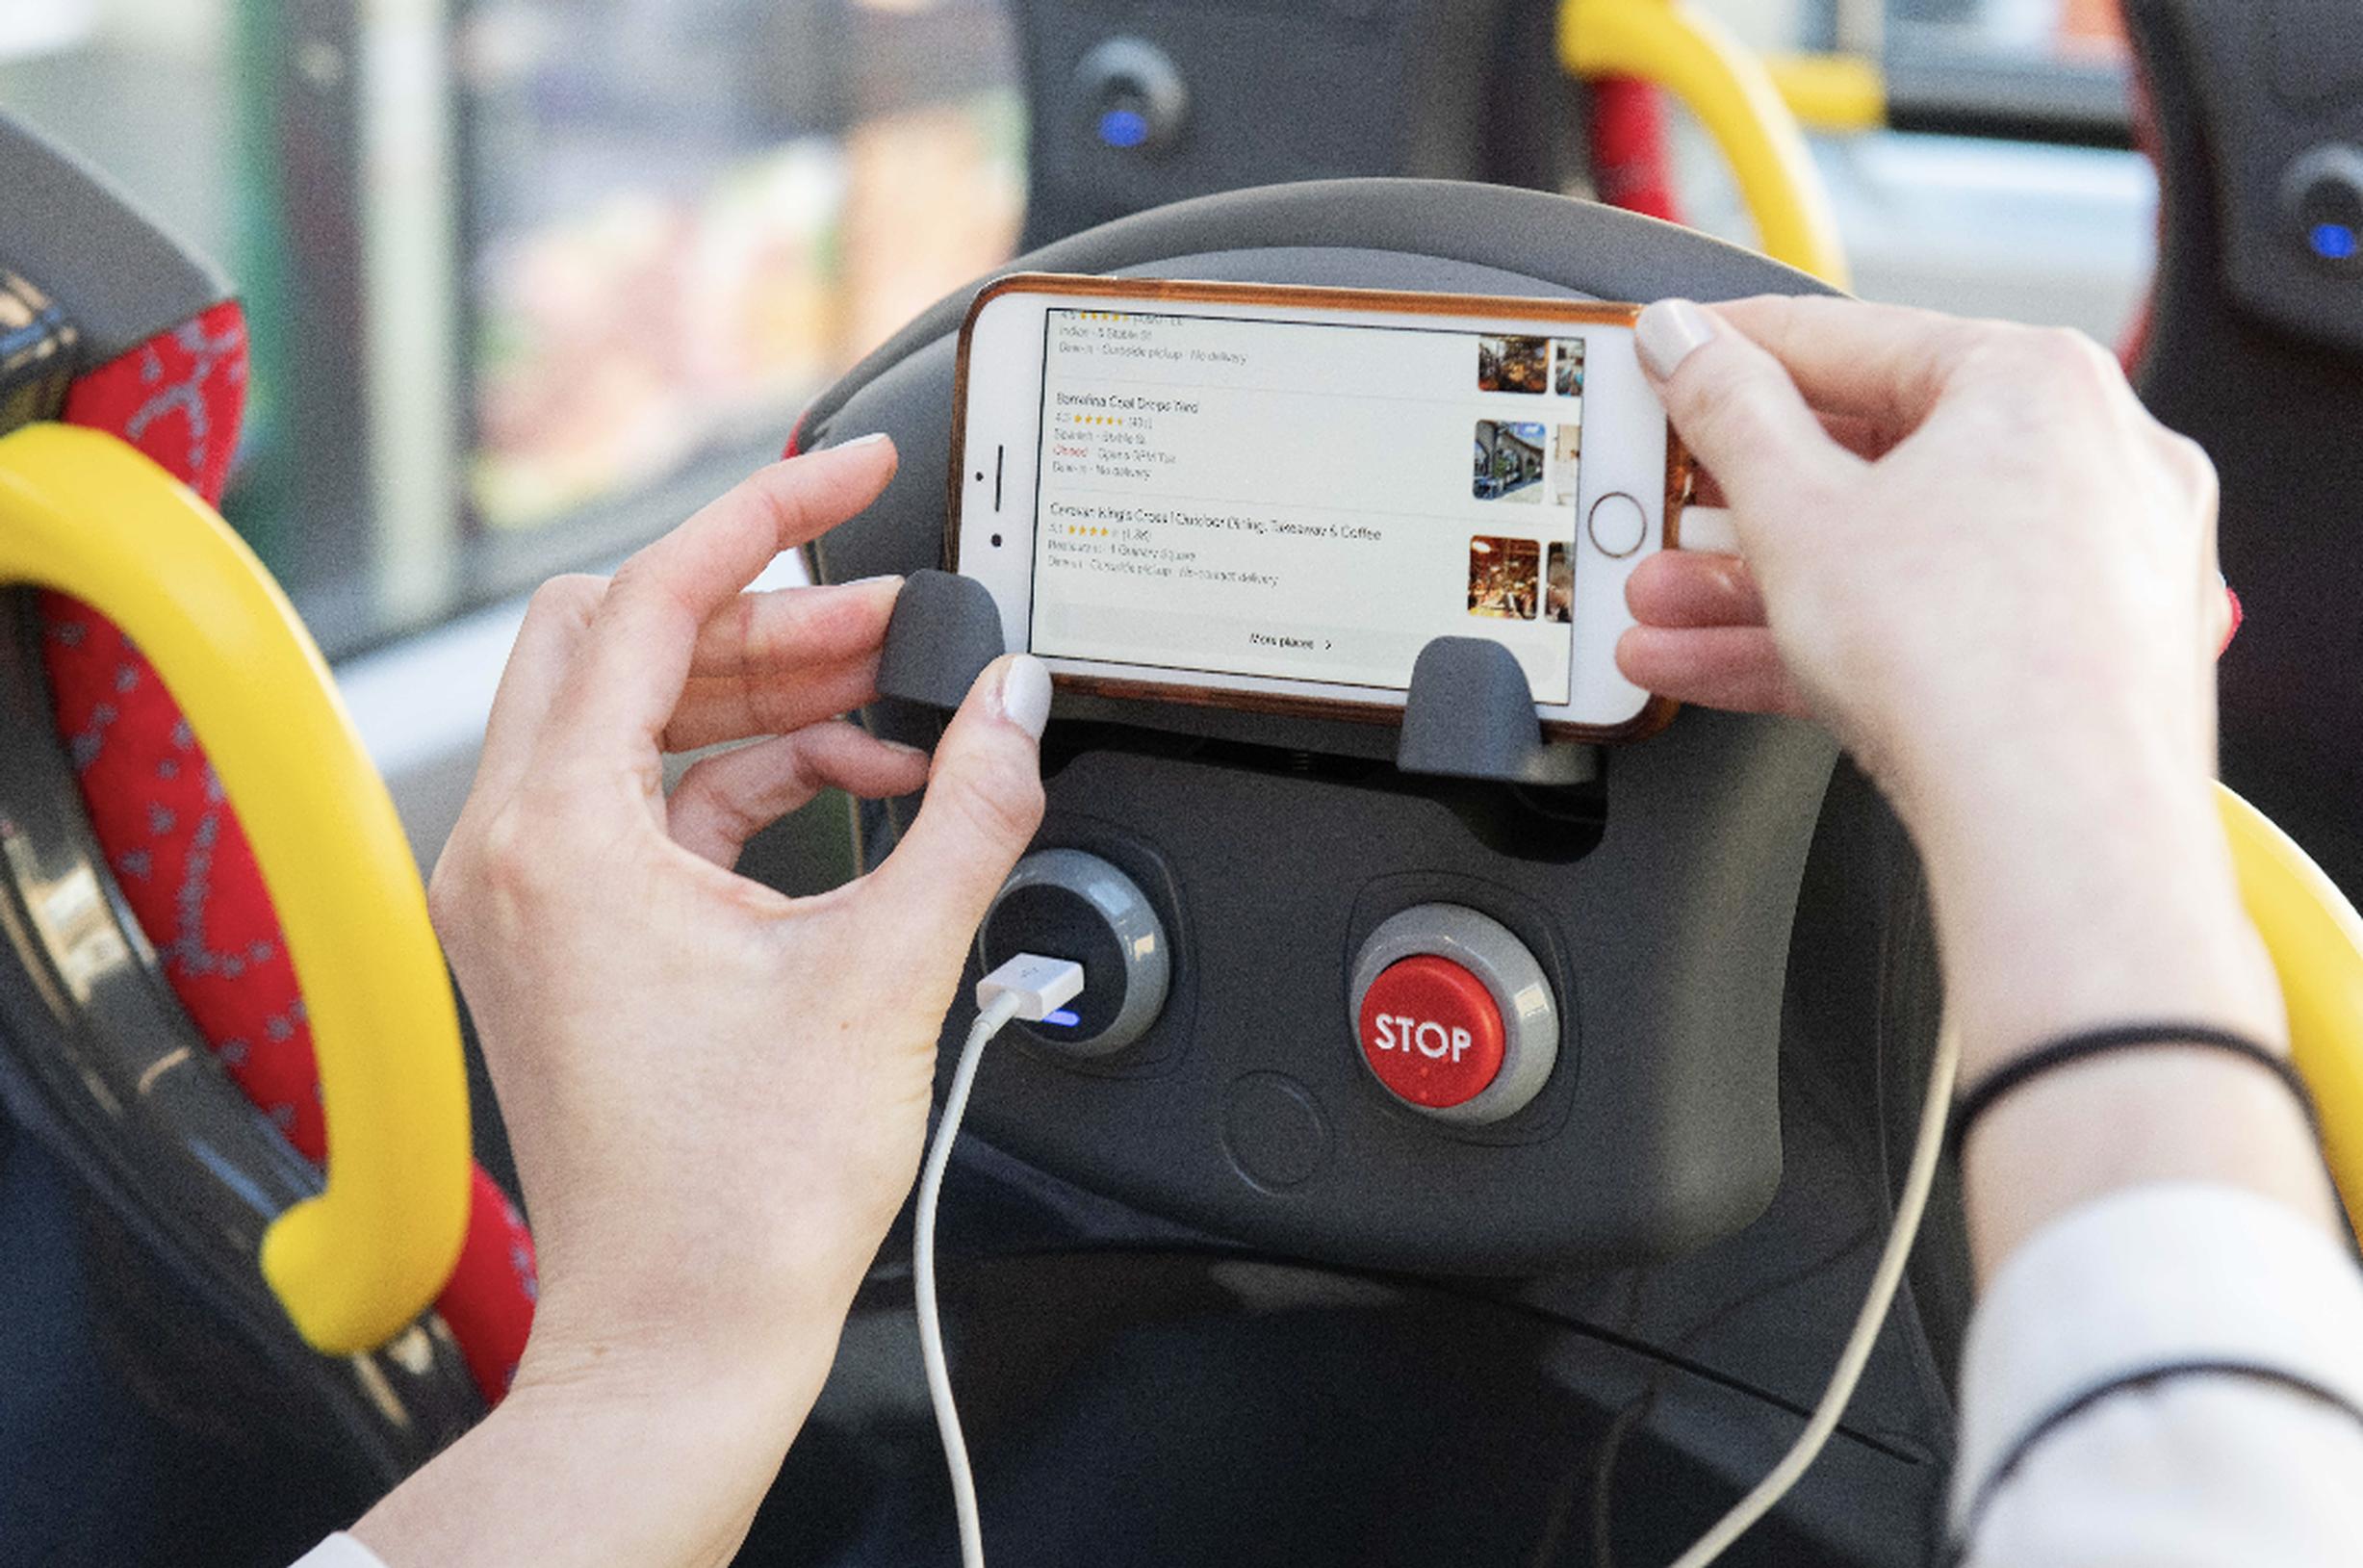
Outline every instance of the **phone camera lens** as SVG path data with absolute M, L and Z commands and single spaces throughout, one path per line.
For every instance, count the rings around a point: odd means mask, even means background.
M 992 547 L 999 548 L 1002 544 L 1002 535 L 996 533 L 990 536 L 990 543 Z

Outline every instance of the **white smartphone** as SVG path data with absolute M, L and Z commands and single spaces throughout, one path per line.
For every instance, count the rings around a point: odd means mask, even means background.
M 1044 657 L 1061 686 L 1115 696 L 1382 720 L 1400 715 L 1418 654 L 1438 635 L 1487 636 L 1509 648 L 1529 679 L 1538 717 L 1553 735 L 1588 740 L 1632 740 L 1663 725 L 1673 707 L 1622 678 L 1612 649 L 1631 619 L 1624 585 L 1637 562 L 1674 544 L 1690 467 L 1633 355 L 1634 306 L 1542 299 L 1019 273 L 987 287 L 967 316 L 958 347 L 949 564 L 988 587 L 1000 608 L 1008 644 Z

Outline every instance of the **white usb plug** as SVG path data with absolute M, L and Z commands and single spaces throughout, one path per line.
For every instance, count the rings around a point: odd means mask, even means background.
M 980 1015 L 996 1012 L 995 1004 L 1005 996 L 1015 998 L 1014 1010 L 1001 1015 L 1027 1022 L 1041 1021 L 1080 994 L 1086 982 L 1082 965 L 1071 961 L 1020 952 L 977 982 L 975 999 Z

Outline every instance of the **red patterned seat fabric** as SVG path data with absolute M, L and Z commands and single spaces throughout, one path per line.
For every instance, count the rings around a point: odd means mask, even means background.
M 198 1031 L 244 1092 L 307 1159 L 322 1162 L 327 1141 L 308 1022 L 280 927 L 243 830 L 185 716 L 148 661 L 112 623 L 77 600 L 42 595 L 43 651 L 60 737 L 70 753 L 89 818 L 125 897 Z M 232 300 L 84 374 L 69 391 L 64 419 L 118 435 L 213 502 L 226 480 L 244 400 L 246 358 L 243 316 Z M 488 1401 L 504 1394 L 523 1350 L 536 1290 L 532 1243 L 521 1216 L 485 1171 L 475 1170 L 464 1251 L 437 1304 Z

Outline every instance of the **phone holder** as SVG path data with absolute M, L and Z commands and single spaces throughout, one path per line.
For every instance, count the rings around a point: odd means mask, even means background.
M 884 643 L 877 683 L 880 695 L 947 711 L 958 708 L 984 669 L 1007 651 L 999 609 L 987 589 L 973 578 L 941 570 L 924 569 L 909 575 L 892 608 Z
M 1590 746 L 1550 742 L 1542 734 L 1527 675 L 1512 654 L 1501 644 L 1480 637 L 1443 636 L 1426 643 L 1416 660 L 1394 760 L 1401 773 L 1540 786 L 1587 784 L 1599 774 L 1598 752 Z M 1007 651 L 999 609 L 983 584 L 960 574 L 926 568 L 909 575 L 891 612 L 882 653 L 877 687 L 882 696 L 942 711 L 957 710 L 982 670 Z
M 1586 784 L 1599 774 L 1598 752 L 1591 746 L 1548 741 L 1541 733 L 1528 678 L 1513 654 L 1501 643 L 1478 637 L 1444 636 L 1431 639 L 1418 655 L 1408 691 L 1397 754 L 1397 768 L 1405 773 L 1546 786 Z

